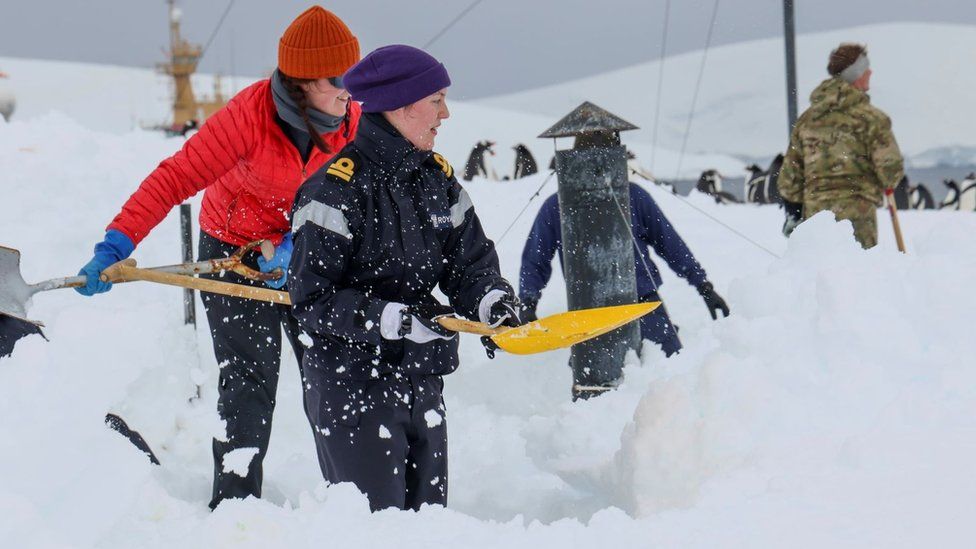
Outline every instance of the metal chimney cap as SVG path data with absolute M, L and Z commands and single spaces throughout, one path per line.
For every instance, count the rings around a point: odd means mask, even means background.
M 617 132 L 638 129 L 638 127 L 588 101 L 583 103 L 539 136 L 541 138 L 547 138 L 570 137 L 588 133 L 601 132 Z

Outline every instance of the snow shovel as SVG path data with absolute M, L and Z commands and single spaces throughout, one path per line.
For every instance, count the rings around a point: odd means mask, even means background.
M 87 281 L 85 276 L 63 277 L 55 278 L 32 284 L 25 282 L 20 271 L 20 252 L 16 249 L 0 246 L 0 357 L 11 355 L 15 342 L 29 334 L 38 334 L 44 337 L 42 330 L 43 322 L 27 319 L 27 307 L 33 295 L 43 291 L 84 286 Z M 241 262 L 243 255 L 253 249 L 260 246 L 263 253 L 267 254 L 268 241 L 255 241 L 241 247 L 236 253 L 229 257 L 191 263 L 187 263 L 142 270 L 176 277 L 181 280 L 205 282 L 203 279 L 196 279 L 191 275 L 227 271 L 231 271 L 253 280 L 272 280 L 281 276 L 280 272 L 263 273 L 250 268 Z M 123 282 L 140 278 L 122 279 L 118 277 L 106 281 Z
M 493 328 L 483 323 L 448 316 L 436 319 L 441 325 L 453 331 L 469 333 L 490 337 L 499 348 L 514 354 L 534 354 L 571 346 L 604 334 L 648 314 L 659 306 L 661 302 L 649 302 L 565 312 L 543 318 L 516 328 L 502 327 Z M 202 291 L 281 304 L 290 305 L 290 298 L 287 292 L 241 285 L 137 268 L 134 260 L 128 259 L 107 268 L 102 274 L 103 280 L 107 282 L 142 280 L 195 289 Z
M 565 312 L 543 318 L 515 328 L 503 327 L 491 327 L 483 323 L 447 316 L 436 319 L 441 325 L 453 331 L 469 333 L 490 337 L 499 348 L 514 354 L 534 354 L 571 346 L 604 334 L 646 315 L 660 306 L 660 302 L 649 302 Z M 202 291 L 291 305 L 289 295 L 285 292 L 158 272 L 136 268 L 132 259 L 115 264 L 104 271 L 102 276 L 117 280 L 144 280 L 197 289 Z
M 614 330 L 651 312 L 659 306 L 659 301 L 572 311 L 553 315 L 515 328 L 503 327 L 492 328 L 483 323 L 452 317 L 437 318 L 439 323 L 450 330 L 487 336 L 501 349 L 514 354 L 533 354 L 571 346 Z M 285 292 L 204 279 L 200 279 L 135 267 L 135 261 L 129 258 L 106 269 L 102 275 L 105 281 L 143 280 L 196 289 L 201 291 L 291 305 L 289 295 Z
M 506 327 L 491 328 L 485 324 L 452 317 L 444 317 L 437 319 L 441 325 L 451 330 L 487 336 L 501 349 L 513 354 L 533 354 L 568 347 L 610 332 L 651 312 L 662 303 L 658 301 L 570 311 L 549 316 L 514 328 Z

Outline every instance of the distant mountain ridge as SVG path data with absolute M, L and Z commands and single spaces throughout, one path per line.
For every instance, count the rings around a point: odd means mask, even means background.
M 937 167 L 954 168 L 966 168 L 976 165 L 976 146 L 969 146 L 958 145 L 954 146 L 939 147 L 927 150 L 911 157 L 910 160 L 913 167 L 920 168 L 933 168 Z
M 898 141 L 908 156 L 942 148 L 976 146 L 972 122 L 976 117 L 976 104 L 970 96 L 976 85 L 976 71 L 972 70 L 976 45 L 976 27 L 950 24 L 892 23 L 801 35 L 797 39 L 798 91 L 800 112 L 808 105 L 809 92 L 827 76 L 825 67 L 830 50 L 844 40 L 867 43 L 874 74 L 872 81 L 872 102 L 891 116 Z M 783 40 L 777 38 L 738 43 L 712 48 L 708 54 L 700 95 L 687 145 L 688 151 L 710 152 L 749 157 L 770 157 L 785 148 L 788 139 L 786 114 Z M 563 113 L 587 99 L 642 127 L 632 137 L 646 143 L 652 142 L 659 60 L 560 84 L 479 101 L 485 105 L 553 115 Z M 664 83 L 658 141 L 660 147 L 680 151 L 701 59 L 701 51 L 671 56 L 664 61 Z
M 47 116 L 53 112 L 60 112 L 83 127 L 103 132 L 122 133 L 143 127 L 156 125 L 170 120 L 171 82 L 169 78 L 152 70 L 120 66 L 0 57 L 0 69 L 10 74 L 9 87 L 17 97 L 17 110 L 10 122 L 15 123 Z M 514 161 L 512 147 L 519 143 L 525 143 L 536 156 L 540 166 L 547 167 L 552 156 L 552 142 L 536 137 L 565 114 L 530 113 L 450 99 L 451 116 L 438 140 L 437 149 L 455 165 L 463 166 L 472 147 L 480 140 L 495 140 L 497 156 L 492 157 L 492 163 L 500 176 L 511 174 Z M 688 155 L 680 161 L 686 177 L 697 177 L 701 170 L 715 168 L 731 173 L 740 173 L 743 163 L 724 155 Z M 661 177 L 670 178 L 678 162 L 678 153 L 661 149 L 658 153 Z M 650 156 L 650 145 L 635 138 L 635 132 L 627 132 L 624 138 L 646 166 Z M 224 76 L 222 81 L 224 94 L 229 97 L 256 79 Z M 213 91 L 213 75 L 197 74 L 194 78 L 195 92 L 209 94 Z M 570 146 L 568 139 L 560 148 Z

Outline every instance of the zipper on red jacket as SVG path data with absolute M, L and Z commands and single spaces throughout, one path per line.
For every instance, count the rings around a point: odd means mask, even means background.
M 327 154 L 319 150 L 317 146 L 313 146 L 311 151 L 307 162 L 303 162 L 300 154 L 298 155 L 299 161 L 302 166 L 302 183 L 307 177 L 307 168 L 317 154 Z
M 293 157 L 297 159 L 300 166 L 301 166 L 302 182 L 307 178 L 307 167 L 309 163 L 311 163 L 316 152 L 320 152 L 317 147 L 313 145 L 307 162 L 303 161 L 301 152 L 295 144 L 291 141 L 280 127 L 278 127 L 278 131 L 279 139 L 282 139 L 286 143 L 293 152 Z
M 301 154 L 295 146 L 294 148 L 298 156 L 298 159 L 301 166 L 302 182 L 307 178 L 307 168 L 314 158 L 317 153 L 321 153 L 317 146 L 313 145 L 311 150 L 307 161 L 303 161 Z

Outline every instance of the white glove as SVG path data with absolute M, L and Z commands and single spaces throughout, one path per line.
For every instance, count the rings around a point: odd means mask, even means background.
M 436 321 L 438 317 L 450 315 L 454 311 L 449 307 L 438 305 L 421 305 L 409 307 L 401 303 L 391 302 L 385 306 L 380 318 L 380 332 L 382 337 L 388 340 L 406 339 L 415 343 L 422 344 L 437 340 L 449 340 L 455 338 L 457 334 L 444 328 Z
M 505 290 L 497 289 L 493 289 L 486 294 L 480 301 L 478 311 L 480 321 L 488 325 L 493 328 L 502 325 L 513 327 L 518 326 L 522 324 L 519 313 L 521 306 L 517 298 Z

